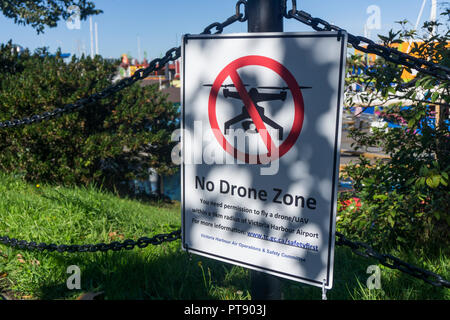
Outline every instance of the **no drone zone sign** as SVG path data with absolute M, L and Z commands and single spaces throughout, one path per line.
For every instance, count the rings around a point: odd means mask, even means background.
M 183 64 L 182 73 L 182 241 L 184 250 L 197 254 L 285 278 L 318 286 L 332 288 L 337 187 L 345 62 L 347 37 L 345 33 L 323 32 L 319 33 L 266 33 L 184 36 L 182 51 Z

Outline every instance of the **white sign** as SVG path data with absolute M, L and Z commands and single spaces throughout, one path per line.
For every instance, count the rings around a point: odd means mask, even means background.
M 323 32 L 319 33 L 264 33 L 188 36 L 184 37 L 182 51 L 183 60 L 182 87 L 182 236 L 183 248 L 190 252 L 286 278 L 318 286 L 332 287 L 338 174 L 340 147 L 341 117 L 347 37 L 345 33 Z

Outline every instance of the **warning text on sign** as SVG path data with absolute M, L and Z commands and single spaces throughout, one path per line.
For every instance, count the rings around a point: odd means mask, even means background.
M 255 199 L 262 201 L 271 201 L 275 203 L 315 210 L 317 202 L 315 198 L 311 197 L 305 199 L 305 197 L 300 195 L 293 195 L 286 193 L 281 189 L 277 188 L 273 188 L 269 191 L 262 189 L 257 190 L 257 189 L 248 187 L 233 185 L 225 180 L 220 180 L 218 189 L 213 181 L 204 180 L 206 178 L 196 176 L 195 188 L 210 192 L 218 192 L 221 194 L 225 194 L 242 198 Z

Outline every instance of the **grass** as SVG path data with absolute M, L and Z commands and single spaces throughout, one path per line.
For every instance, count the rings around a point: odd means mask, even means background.
M 29 252 L 0 245 L 0 292 L 5 297 L 19 299 L 75 299 L 88 292 L 102 292 L 99 299 L 162 299 L 166 300 L 189 299 L 245 300 L 251 299 L 249 270 L 202 257 L 189 255 L 181 250 L 180 241 L 121 252 L 63 254 L 43 252 Z M 107 243 L 120 240 L 169 232 L 180 228 L 180 204 L 147 203 L 126 199 L 121 199 L 112 194 L 89 187 L 66 188 L 56 186 L 29 184 L 17 178 L 0 174 L 0 234 L 30 241 L 64 244 Z M 377 261 L 355 256 L 348 248 L 338 247 L 335 253 L 335 287 L 327 293 L 328 299 L 354 299 L 358 300 L 387 299 L 450 299 L 450 289 L 435 287 L 397 271 L 381 266 L 381 290 L 370 290 L 366 287 L 367 267 Z M 428 257 L 425 253 L 406 248 L 393 254 L 412 264 L 437 273 L 450 280 L 450 257 L 443 252 L 435 257 Z M 282 279 L 283 298 L 287 300 L 300 300 L 321 299 L 321 289 Z M 77 265 L 81 271 L 81 290 L 69 290 L 65 284 L 68 278 L 67 267 Z

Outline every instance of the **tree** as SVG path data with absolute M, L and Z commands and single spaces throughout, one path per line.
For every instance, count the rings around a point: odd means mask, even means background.
M 83 20 L 90 15 L 94 15 L 102 13 L 102 11 L 95 8 L 94 2 L 83 0 L 0 0 L 0 11 L 8 18 L 14 19 L 14 22 L 20 25 L 30 25 L 36 30 L 38 34 L 43 32 L 45 27 L 56 27 L 58 21 L 62 18 L 65 20 L 69 19 L 72 13 L 70 9 L 74 6 L 79 7 L 80 19 Z
M 435 244 L 434 248 L 444 247 L 450 243 L 450 197 L 449 186 L 450 164 L 450 85 L 448 81 L 437 81 L 434 77 L 418 73 L 413 80 L 405 81 L 403 75 L 405 71 L 412 72 L 410 69 L 378 59 L 373 63 L 368 63 L 364 57 L 354 54 L 348 61 L 350 75 L 347 79 L 347 84 L 356 83 L 363 89 L 359 92 L 350 93 L 347 97 L 348 106 L 362 105 L 369 107 L 375 106 L 384 120 L 395 125 L 390 128 L 372 128 L 366 131 L 356 128 L 350 131 L 350 135 L 356 141 L 355 148 L 380 147 L 390 158 L 386 160 L 371 161 L 363 157 L 355 164 L 346 167 L 342 174 L 353 181 L 355 192 L 341 196 L 341 200 L 346 201 L 354 197 L 361 199 L 361 207 L 347 206 L 341 211 L 338 226 L 349 235 L 383 246 L 399 244 L 411 246 L 421 244 Z M 400 31 L 391 31 L 387 36 L 379 36 L 385 46 L 392 47 L 405 42 L 411 42 L 410 54 L 449 67 L 450 63 L 450 52 L 449 48 L 450 34 L 448 28 L 439 34 L 434 32 L 435 28 L 445 26 L 439 23 L 426 22 L 421 30 L 406 30 L 407 21 L 400 21 Z M 362 74 L 352 73 L 353 68 L 360 69 Z M 449 17 L 449 9 L 443 15 Z

